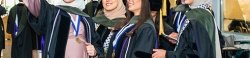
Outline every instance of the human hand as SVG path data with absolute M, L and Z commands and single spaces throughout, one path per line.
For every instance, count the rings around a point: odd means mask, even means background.
M 97 53 L 93 45 L 89 43 L 84 43 L 88 46 L 86 46 L 88 55 L 91 56 L 96 56 L 96 52 Z
M 165 54 L 166 56 L 166 50 L 160 49 L 153 49 L 154 54 L 153 52 L 152 57 L 153 58 L 166 58 Z
M 176 44 L 177 43 L 178 33 L 173 32 L 168 36 L 173 39 L 168 39 L 170 43 L 171 42 L 172 44 Z

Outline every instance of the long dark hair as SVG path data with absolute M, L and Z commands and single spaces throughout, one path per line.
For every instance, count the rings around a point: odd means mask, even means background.
M 157 11 L 156 16 L 154 20 L 154 23 L 157 34 L 159 33 L 160 26 L 159 28 L 160 20 L 160 11 Z
M 132 36 L 135 31 L 146 21 L 149 19 L 152 20 L 150 6 L 149 0 L 142 0 L 141 3 L 141 9 L 140 14 L 138 20 L 138 21 L 135 26 L 131 31 L 127 33 L 127 36 Z M 132 16 L 134 16 L 132 12 L 128 11 L 128 7 L 126 7 L 127 12 L 126 13 L 126 17 L 127 15 L 126 20 L 123 21 L 120 25 L 115 27 L 115 29 L 120 29 L 122 25 L 123 26 L 124 26 L 131 20 Z M 128 6 L 127 2 L 126 5 L 127 6 Z

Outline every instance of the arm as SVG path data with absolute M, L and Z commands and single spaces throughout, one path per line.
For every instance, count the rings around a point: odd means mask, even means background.
M 91 43 L 94 47 L 96 51 L 96 56 L 98 56 L 100 58 L 104 58 L 104 53 L 103 55 L 104 52 L 103 47 L 101 43 L 102 43 L 101 39 L 99 35 L 95 29 L 95 25 L 93 20 L 91 19 L 93 18 L 88 18 L 89 21 L 91 26 L 92 39 Z
M 13 9 L 12 7 L 9 13 L 7 24 L 7 31 L 6 32 L 10 34 L 14 33 L 14 29 L 13 31 L 14 27 L 16 14 L 15 9 L 16 11 L 16 7 L 14 5 Z
M 136 38 L 132 38 L 132 39 L 136 39 L 135 43 L 136 42 L 134 49 L 133 54 L 135 54 L 135 56 L 140 58 L 144 58 L 153 57 L 151 56 L 153 52 L 153 48 L 155 47 L 156 39 L 157 38 L 156 31 L 155 32 L 154 28 L 150 27 L 145 27 L 145 29 L 142 25 L 142 28 L 137 30 L 139 32 L 134 34 L 136 35 L 140 35 Z M 147 55 L 149 56 L 146 56 Z
M 202 24 L 197 22 L 194 22 L 190 24 L 194 27 L 191 28 L 191 32 L 189 32 L 191 36 L 192 40 L 193 38 L 193 43 L 197 44 L 196 45 L 197 51 L 199 53 L 197 53 L 199 57 L 200 58 L 213 58 L 214 53 L 213 50 L 214 52 L 210 38 L 208 35 L 209 35 L 204 26 L 202 26 Z
M 170 33 L 175 32 L 173 28 L 168 24 L 166 22 L 162 23 L 164 24 L 164 33 L 167 34 L 172 34 Z

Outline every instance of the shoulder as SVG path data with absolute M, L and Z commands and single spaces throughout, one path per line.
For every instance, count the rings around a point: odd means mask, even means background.
M 107 19 L 106 16 L 102 15 L 98 15 L 100 16 L 96 16 L 92 18 L 94 22 L 95 21 L 97 23 L 101 22 L 105 19 Z
M 192 18 L 189 20 L 196 19 L 210 18 L 214 16 L 208 11 L 209 10 L 199 8 L 193 9 L 192 9 L 184 14 L 188 17 L 186 18 Z
M 149 31 L 156 32 L 156 30 L 154 24 L 151 20 L 147 20 L 146 22 L 141 25 L 138 29 L 138 31 L 142 31 L 145 32 L 143 31 L 151 32 Z
M 208 23 L 212 23 L 214 20 L 214 16 L 207 10 L 199 8 L 195 8 L 197 9 L 193 9 L 189 11 L 185 14 L 187 16 L 187 20 L 188 19 L 192 22 L 197 22 L 195 23 L 200 22 L 200 24 Z

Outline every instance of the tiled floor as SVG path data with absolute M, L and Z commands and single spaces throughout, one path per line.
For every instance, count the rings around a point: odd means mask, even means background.
M 3 54 L 2 58 L 11 58 L 11 40 L 6 40 L 5 43 L 5 49 L 3 50 Z
M 11 40 L 6 40 L 5 43 L 5 49 L 3 51 L 3 56 L 0 57 L 2 58 L 11 58 L 11 42 L 12 44 Z M 33 51 L 33 57 L 31 58 L 41 58 L 41 56 L 38 56 L 38 54 L 37 50 L 35 51 Z M 40 53 L 40 55 L 41 55 L 41 54 Z

